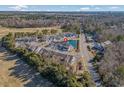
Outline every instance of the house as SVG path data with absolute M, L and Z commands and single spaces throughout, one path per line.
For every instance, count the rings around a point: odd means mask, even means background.
M 108 40 L 102 43 L 103 48 L 104 47 L 105 47 L 112 44 L 112 42 Z
M 91 48 L 94 50 L 101 52 L 105 51 L 104 50 L 103 46 L 99 43 L 97 43 L 95 42 L 93 47 Z

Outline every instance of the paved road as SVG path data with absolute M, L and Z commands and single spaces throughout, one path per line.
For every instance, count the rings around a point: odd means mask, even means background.
M 88 50 L 87 47 L 87 43 L 85 37 L 85 36 L 82 32 L 80 35 L 80 54 L 83 60 L 84 69 L 85 71 L 89 71 L 91 74 L 93 80 L 96 85 L 97 86 L 101 86 L 100 76 L 99 75 L 93 65 L 91 59 L 94 57 L 90 55 Z
M 83 60 L 84 70 L 87 71 L 88 70 L 87 67 L 88 66 L 87 63 L 90 59 L 90 57 L 87 49 L 87 45 L 84 34 L 82 34 L 84 33 L 80 34 L 79 39 L 80 37 L 80 43 L 79 41 L 80 45 L 79 43 L 80 47 L 79 45 L 80 50 L 80 54 Z

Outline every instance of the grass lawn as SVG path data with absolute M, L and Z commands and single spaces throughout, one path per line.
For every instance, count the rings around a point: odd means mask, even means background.
M 59 32 L 63 31 L 58 27 L 49 27 L 35 28 L 12 28 L 0 27 L 0 37 L 1 37 L 9 33 L 10 32 L 14 33 L 15 32 L 31 32 L 42 31 L 44 29 L 48 29 L 49 30 L 54 29 L 59 31 Z

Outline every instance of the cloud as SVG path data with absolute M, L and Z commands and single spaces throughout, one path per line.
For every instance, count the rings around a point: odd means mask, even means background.
M 84 7 L 80 8 L 80 11 L 86 11 L 90 10 L 90 7 Z
M 80 8 L 80 11 L 94 11 L 102 9 L 99 7 L 90 6 L 92 7 L 84 7 Z
M 108 7 L 111 9 L 118 9 L 119 7 L 114 6 L 112 7 Z
M 98 7 L 93 8 L 96 10 L 100 10 L 102 8 Z
M 53 11 L 49 9 L 45 10 L 49 12 L 49 11 Z
M 16 11 L 23 11 L 29 7 L 25 5 L 16 5 L 18 6 L 8 7 Z
M 64 6 L 60 7 L 64 9 L 66 7 Z

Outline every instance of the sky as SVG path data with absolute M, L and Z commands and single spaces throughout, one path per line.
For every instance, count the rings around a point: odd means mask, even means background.
M 0 5 L 0 11 L 124 11 L 124 5 Z

